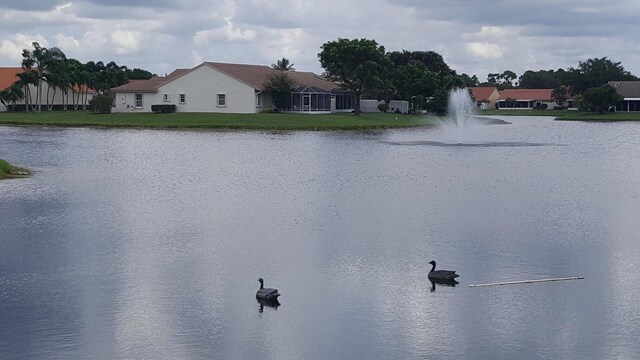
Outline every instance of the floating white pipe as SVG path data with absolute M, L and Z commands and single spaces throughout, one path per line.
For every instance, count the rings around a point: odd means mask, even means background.
M 574 276 L 576 277 L 553 278 L 546 279 L 530 280 L 511 281 L 481 284 L 469 285 L 469 287 L 475 287 L 494 286 L 501 285 L 522 284 L 544 282 L 560 281 L 573 280 L 585 279 L 583 276 Z

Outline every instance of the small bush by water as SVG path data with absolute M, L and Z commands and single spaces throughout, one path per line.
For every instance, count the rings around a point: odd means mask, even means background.
M 12 165 L 6 161 L 0 158 L 0 179 L 4 179 L 30 175 L 30 173 L 27 169 L 16 167 Z

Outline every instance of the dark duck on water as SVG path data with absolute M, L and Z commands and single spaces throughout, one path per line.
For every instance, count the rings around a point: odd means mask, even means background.
M 270 301 L 277 301 L 280 294 L 279 294 L 277 289 L 271 288 L 265 288 L 264 285 L 264 281 L 261 277 L 257 280 L 260 282 L 260 288 L 257 292 L 255 297 L 259 300 Z
M 432 265 L 432 268 L 428 275 L 429 279 L 435 282 L 442 281 L 451 282 L 456 280 L 454 279 L 460 276 L 454 272 L 456 271 L 446 270 L 435 270 L 436 266 L 436 262 L 433 260 L 428 263 Z

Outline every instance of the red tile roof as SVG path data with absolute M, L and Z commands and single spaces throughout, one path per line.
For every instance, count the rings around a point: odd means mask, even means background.
M 0 67 L 0 91 L 9 88 L 14 82 L 18 80 L 17 74 L 24 72 L 24 70 L 20 67 Z
M 125 85 L 112 89 L 114 92 L 157 92 L 161 86 L 176 78 L 203 66 L 208 66 L 249 86 L 257 90 L 264 90 L 264 84 L 271 75 L 276 73 L 280 70 L 275 70 L 268 66 L 260 65 L 236 64 L 228 63 L 206 62 L 192 69 L 179 69 L 164 77 L 155 77 L 149 80 L 132 81 Z M 289 71 L 288 74 L 296 85 L 315 87 L 327 91 L 337 88 L 337 85 L 313 73 L 309 72 Z
M 15 81 L 19 80 L 17 75 L 23 73 L 24 69 L 21 67 L 0 67 L 0 91 L 6 89 L 12 85 Z M 74 92 L 84 92 L 91 93 L 95 91 L 85 85 L 79 86 L 75 85 L 72 87 Z
M 496 87 L 470 87 L 469 89 L 471 90 L 473 98 L 477 101 L 488 101 L 490 97 L 497 89 Z
M 500 92 L 499 100 L 515 99 L 521 101 L 533 101 L 537 100 L 542 101 L 552 101 L 552 95 L 553 89 L 505 89 Z

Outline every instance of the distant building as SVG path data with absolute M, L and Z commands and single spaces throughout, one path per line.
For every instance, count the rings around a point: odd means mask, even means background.
M 640 111 L 640 81 L 611 81 L 607 83 L 616 89 L 617 93 L 625 98 L 616 105 L 616 111 L 621 112 L 635 112 Z
M 177 112 L 253 113 L 275 108 L 272 97 L 265 85 L 270 76 L 280 72 L 268 66 L 209 62 L 205 62 L 191 69 L 178 69 L 164 77 L 154 77 L 148 80 L 137 80 L 112 89 L 115 96 L 113 112 L 151 112 L 152 105 L 174 105 Z M 290 71 L 286 74 L 295 82 L 295 88 L 290 97 L 291 101 L 285 110 L 289 112 L 317 114 L 336 112 L 348 112 L 353 110 L 353 96 L 339 89 L 338 85 L 310 72 Z
M 494 109 L 496 108 L 496 104 L 500 96 L 500 94 L 496 87 L 470 87 L 469 89 L 471 92 L 472 97 L 476 104 L 477 109 L 481 110 Z
M 506 110 L 516 110 L 539 109 L 553 109 L 555 102 L 552 97 L 553 89 L 506 89 L 501 91 L 498 101 L 498 108 Z

